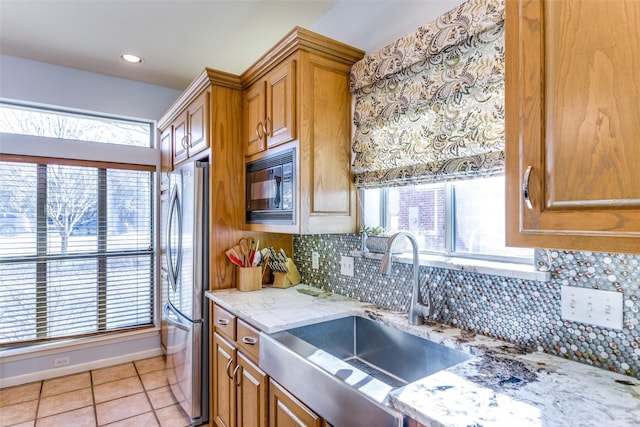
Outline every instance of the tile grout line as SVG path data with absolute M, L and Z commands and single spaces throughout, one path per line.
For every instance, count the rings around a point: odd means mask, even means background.
M 151 409 L 151 411 L 158 424 L 158 426 L 162 426 L 159 418 L 156 412 L 156 410 L 150 397 L 147 389 L 142 379 L 139 371 L 137 366 L 134 361 L 133 363 L 132 361 L 135 370 L 144 392 L 148 402 L 149 402 Z
M 95 397 L 95 388 L 93 378 L 93 371 L 95 370 L 90 370 L 89 373 L 90 378 L 91 394 L 92 394 L 93 410 L 95 423 L 93 424 L 97 427 L 99 425 L 98 422 L 97 409 L 97 405 Z
M 40 408 L 40 404 L 43 390 L 44 386 L 44 380 L 40 380 L 40 386 L 37 400 L 36 409 L 33 422 L 34 422 L 34 426 L 37 425 L 38 415 Z

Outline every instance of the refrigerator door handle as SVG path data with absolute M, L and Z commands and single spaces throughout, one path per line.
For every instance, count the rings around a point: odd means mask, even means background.
M 187 332 L 190 332 L 191 328 L 191 325 L 182 321 L 180 314 L 176 312 L 174 308 L 168 303 L 163 306 L 163 313 L 166 320 L 169 324 Z
M 174 292 L 176 291 L 178 278 L 180 274 L 182 259 L 182 211 L 178 195 L 178 188 L 175 184 L 171 194 L 167 226 L 167 250 L 166 254 L 169 273 L 169 283 Z M 174 263 L 172 243 L 171 237 L 174 224 L 174 215 L 177 222 L 178 239 L 177 240 L 178 245 L 176 258 Z

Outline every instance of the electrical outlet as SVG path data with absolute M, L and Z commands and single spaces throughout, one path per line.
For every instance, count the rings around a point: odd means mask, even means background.
M 621 330 L 623 327 L 623 293 L 570 286 L 561 286 L 561 315 L 563 319 L 575 321 L 591 325 L 596 325 Z
M 345 256 L 341 256 L 340 267 L 340 271 L 342 275 L 344 275 L 352 277 L 354 276 L 354 259 L 353 257 Z
M 54 367 L 59 367 L 69 365 L 70 361 L 69 357 L 62 357 L 54 360 Z
M 314 251 L 312 253 L 312 269 L 316 270 L 319 269 L 319 253 Z

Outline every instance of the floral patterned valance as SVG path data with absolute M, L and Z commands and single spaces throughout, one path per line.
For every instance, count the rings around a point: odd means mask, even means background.
M 353 65 L 351 76 L 352 91 L 356 100 L 354 123 L 356 127 L 353 145 L 356 184 L 361 187 L 402 184 L 407 182 L 430 182 L 501 173 L 504 168 L 504 6 L 502 0 L 470 0 L 415 32 Z

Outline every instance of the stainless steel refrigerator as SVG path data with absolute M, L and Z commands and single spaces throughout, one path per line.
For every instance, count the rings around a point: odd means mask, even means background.
M 167 219 L 165 225 L 166 240 L 167 300 L 163 307 L 163 334 L 166 338 L 166 350 L 167 373 L 170 387 L 174 396 L 191 419 L 192 425 L 199 425 L 208 421 L 208 313 L 204 292 L 208 287 L 208 222 L 209 164 L 205 160 L 188 163 L 172 172 L 169 177 L 170 200 Z

